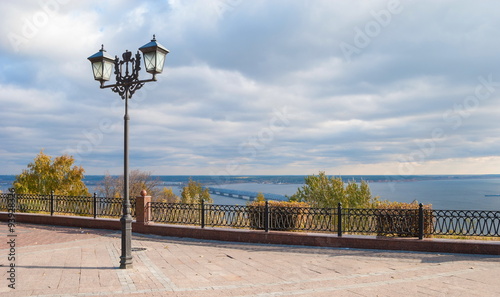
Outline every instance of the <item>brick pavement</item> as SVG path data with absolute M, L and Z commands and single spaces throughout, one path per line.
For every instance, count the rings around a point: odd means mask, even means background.
M 7 227 L 4 222 L 0 227 L 0 276 L 0 296 L 218 296 L 461 296 L 500 296 L 500 283 L 497 279 L 500 272 L 500 256 L 490 256 L 405 252 L 251 244 L 220 242 L 134 234 L 132 247 L 146 249 L 134 251 L 134 268 L 126 270 L 118 269 L 120 250 L 120 233 L 115 231 L 22 224 L 16 227 L 16 290 L 8 288 L 8 264 Z

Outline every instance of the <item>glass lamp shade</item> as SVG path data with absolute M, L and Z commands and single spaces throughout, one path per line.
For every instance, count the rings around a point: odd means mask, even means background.
M 102 47 L 100 51 L 93 55 L 88 58 L 92 65 L 92 69 L 94 77 L 94 79 L 102 82 L 110 80 L 111 75 L 113 71 L 114 63 L 114 59 L 107 55 L 103 47 Z
M 166 56 L 169 52 L 169 50 L 157 43 L 154 35 L 153 38 L 150 42 L 143 46 L 138 49 L 143 53 L 145 66 L 147 72 L 153 74 L 157 74 L 162 73 L 165 60 Z

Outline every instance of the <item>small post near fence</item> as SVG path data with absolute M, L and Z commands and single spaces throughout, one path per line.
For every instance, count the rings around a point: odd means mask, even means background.
M 50 198 L 50 213 L 52 217 L 54 214 L 54 191 L 51 191 Z
M 93 198 L 93 211 L 94 219 L 98 218 L 97 217 L 97 195 L 94 191 Z
M 201 218 L 200 216 L 201 224 L 201 228 L 205 228 L 205 206 L 204 199 L 202 199 L 200 205 L 200 212 Z
M 147 225 L 150 223 L 151 215 L 151 196 L 148 196 L 146 190 L 142 190 L 140 194 L 142 194 L 140 196 L 136 196 L 136 222 L 139 224 Z
M 337 209 L 337 233 L 338 237 L 342 237 L 342 205 L 339 201 Z
M 270 224 L 269 215 L 269 204 L 267 200 L 265 201 L 264 214 L 264 228 L 265 232 L 269 232 L 269 222 Z
M 419 205 L 419 215 L 418 219 L 419 229 L 419 235 L 418 235 L 420 240 L 424 238 L 424 227 L 425 229 L 424 222 L 424 214 L 423 205 L 421 202 Z

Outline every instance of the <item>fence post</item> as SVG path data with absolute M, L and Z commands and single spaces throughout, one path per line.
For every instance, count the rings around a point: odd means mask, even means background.
M 52 217 L 54 213 L 54 191 L 51 191 L 50 198 L 50 211 Z
M 423 205 L 421 202 L 419 205 L 419 215 L 418 219 L 419 227 L 419 233 L 418 235 L 420 240 L 424 238 L 424 214 Z
M 94 219 L 98 218 L 97 217 L 97 195 L 94 191 L 93 198 L 93 211 Z
M 204 204 L 205 206 L 204 199 L 202 199 L 201 202 L 200 206 L 201 210 L 200 208 L 201 216 L 201 228 L 204 228 L 205 226 L 205 209 Z
M 339 201 L 337 209 L 337 216 L 338 220 L 337 225 L 337 233 L 338 237 L 342 237 L 342 205 Z
M 138 224 L 147 225 L 150 223 L 151 213 L 151 196 L 148 196 L 146 190 L 142 190 L 140 194 L 142 194 L 140 196 L 136 196 L 136 221 Z
M 265 201 L 264 214 L 264 228 L 265 232 L 269 232 L 269 205 L 267 200 Z

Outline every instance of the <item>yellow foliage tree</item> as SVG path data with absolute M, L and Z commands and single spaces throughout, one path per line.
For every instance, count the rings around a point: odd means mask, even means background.
M 82 196 L 89 196 L 88 187 L 83 183 L 84 173 L 84 169 L 80 166 L 73 166 L 74 158 L 68 155 L 64 155 L 53 158 L 45 154 L 42 149 L 32 163 L 28 164 L 26 169 L 19 175 L 16 176 L 13 186 L 14 186 L 16 193 L 23 194 L 34 194 L 47 195 L 53 192 L 57 195 Z
M 157 201 L 162 202 L 170 203 L 174 203 L 179 202 L 179 198 L 178 196 L 174 194 L 173 190 L 170 186 L 169 188 L 165 187 L 164 187 L 158 197 Z
M 202 200 L 208 203 L 212 203 L 213 201 L 210 196 L 209 190 L 207 188 L 203 189 L 201 183 L 194 181 L 190 178 L 187 186 L 183 188 L 182 192 L 181 193 L 181 202 L 184 203 L 201 203 Z
M 258 193 L 254 201 L 261 202 L 262 202 L 266 200 L 264 194 L 262 192 L 258 192 Z

